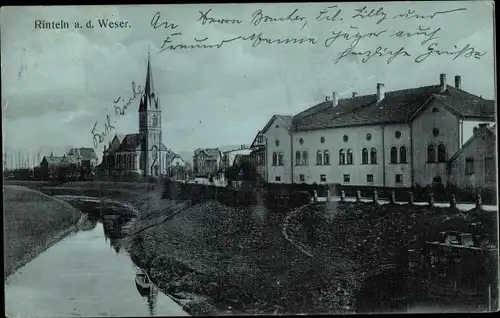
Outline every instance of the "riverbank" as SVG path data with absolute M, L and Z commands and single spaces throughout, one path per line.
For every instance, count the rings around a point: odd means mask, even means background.
M 34 190 L 19 186 L 3 186 L 4 223 L 4 280 L 18 269 L 23 266 L 49 247 L 56 243 L 75 230 L 81 215 L 79 211 L 66 203 Z
M 282 235 L 282 224 L 289 210 L 268 209 L 262 205 L 245 208 L 230 208 L 212 200 L 186 208 L 166 222 L 141 232 L 132 239 L 130 252 L 135 262 L 142 262 L 141 267 L 148 268 L 151 279 L 163 292 L 172 295 L 192 315 L 237 314 L 350 313 L 353 307 L 349 302 L 352 293 L 349 289 L 354 275 L 348 271 L 352 265 L 342 259 L 334 259 L 330 256 L 312 258 L 301 252 Z M 142 209 L 141 214 L 148 213 Z

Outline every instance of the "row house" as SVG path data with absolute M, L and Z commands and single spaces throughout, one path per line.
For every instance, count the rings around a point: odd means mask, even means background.
M 193 172 L 195 177 L 208 177 L 211 175 L 216 175 L 222 166 L 222 155 L 221 151 L 217 148 L 207 148 L 203 149 L 195 149 L 193 157 Z
M 437 182 L 446 183 L 451 177 L 449 170 L 449 161 L 461 149 L 468 137 L 463 125 L 482 125 L 486 127 L 495 122 L 495 102 L 461 90 L 461 76 L 455 76 L 455 86 L 447 85 L 445 74 L 441 74 L 437 85 L 385 92 L 384 83 L 377 83 L 376 94 L 357 96 L 354 92 L 351 97 L 339 99 L 336 93 L 324 101 L 294 116 L 273 116 L 261 132 L 265 148 L 266 178 L 268 182 L 281 183 L 304 183 L 311 184 L 332 183 L 350 185 L 397 187 L 423 186 Z

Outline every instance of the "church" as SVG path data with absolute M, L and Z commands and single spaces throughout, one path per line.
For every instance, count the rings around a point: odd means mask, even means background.
M 148 53 L 148 58 L 144 91 L 141 97 L 138 110 L 139 132 L 123 136 L 116 134 L 113 139 L 109 142 L 108 147 L 104 146 L 102 163 L 98 167 L 101 174 L 110 176 L 123 175 L 135 175 L 156 177 L 167 174 L 169 163 L 169 158 L 174 157 L 173 152 L 166 147 L 162 142 L 161 106 L 159 96 L 155 91 L 150 56 Z

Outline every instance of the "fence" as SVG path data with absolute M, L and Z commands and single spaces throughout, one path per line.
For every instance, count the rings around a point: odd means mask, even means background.
M 381 200 L 377 189 L 374 189 L 370 200 L 364 199 L 360 190 L 356 190 L 354 199 L 347 197 L 345 190 L 340 190 L 340 197 L 334 197 L 334 191 L 328 189 L 326 192 L 326 197 L 321 198 L 319 195 L 317 190 L 313 190 L 313 201 L 317 202 L 320 201 L 338 201 L 343 202 L 347 201 L 364 202 L 371 202 L 377 205 L 384 204 L 398 204 L 423 205 L 445 207 L 462 210 L 470 210 L 474 208 L 481 210 L 496 211 L 498 210 L 497 206 L 489 205 L 483 205 L 481 194 L 476 194 L 475 200 L 475 204 L 458 204 L 455 195 L 451 195 L 448 203 L 437 203 L 433 194 L 429 194 L 427 202 L 415 202 L 413 192 L 407 191 L 406 201 L 397 201 L 395 191 L 390 191 L 389 194 L 388 200 Z

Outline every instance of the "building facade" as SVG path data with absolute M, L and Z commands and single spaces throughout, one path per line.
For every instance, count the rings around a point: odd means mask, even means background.
M 448 162 L 450 181 L 457 186 L 461 188 L 470 187 L 477 187 L 495 189 L 497 185 L 497 181 L 496 160 L 497 156 L 496 141 L 496 127 L 490 127 L 485 124 L 481 124 L 475 130 L 473 135 Z
M 144 176 L 151 176 L 155 177 L 167 174 L 168 164 L 168 149 L 162 142 L 161 106 L 159 96 L 155 91 L 150 58 L 148 55 L 145 86 L 139 104 L 138 114 L 139 124 L 139 132 L 123 136 L 115 135 L 103 152 L 103 160 L 99 168 L 102 173 L 107 175 L 126 174 L 136 174 Z
M 267 180 L 266 171 L 266 141 L 261 131 L 259 131 L 253 141 L 251 145 L 252 150 L 249 156 L 250 160 L 255 168 L 257 173 L 259 174 L 261 180 Z
M 377 84 L 376 94 L 339 99 L 335 93 L 324 101 L 294 116 L 273 116 L 262 132 L 267 145 L 266 150 L 266 159 L 267 181 L 275 183 L 339 184 L 346 185 L 392 187 L 409 187 L 417 185 L 423 186 L 437 182 L 447 183 L 448 179 L 447 167 L 448 161 L 463 145 L 463 140 L 469 138 L 463 128 L 465 123 L 493 123 L 495 119 L 495 108 L 493 100 L 487 100 L 469 93 L 461 89 L 461 79 L 458 75 L 455 79 L 455 86 L 446 85 L 446 75 L 441 74 L 439 84 L 417 88 L 386 92 L 383 84 Z
M 206 148 L 204 149 L 195 149 L 193 157 L 193 173 L 195 177 L 207 177 L 216 175 L 222 167 L 222 155 L 221 151 L 217 148 Z

